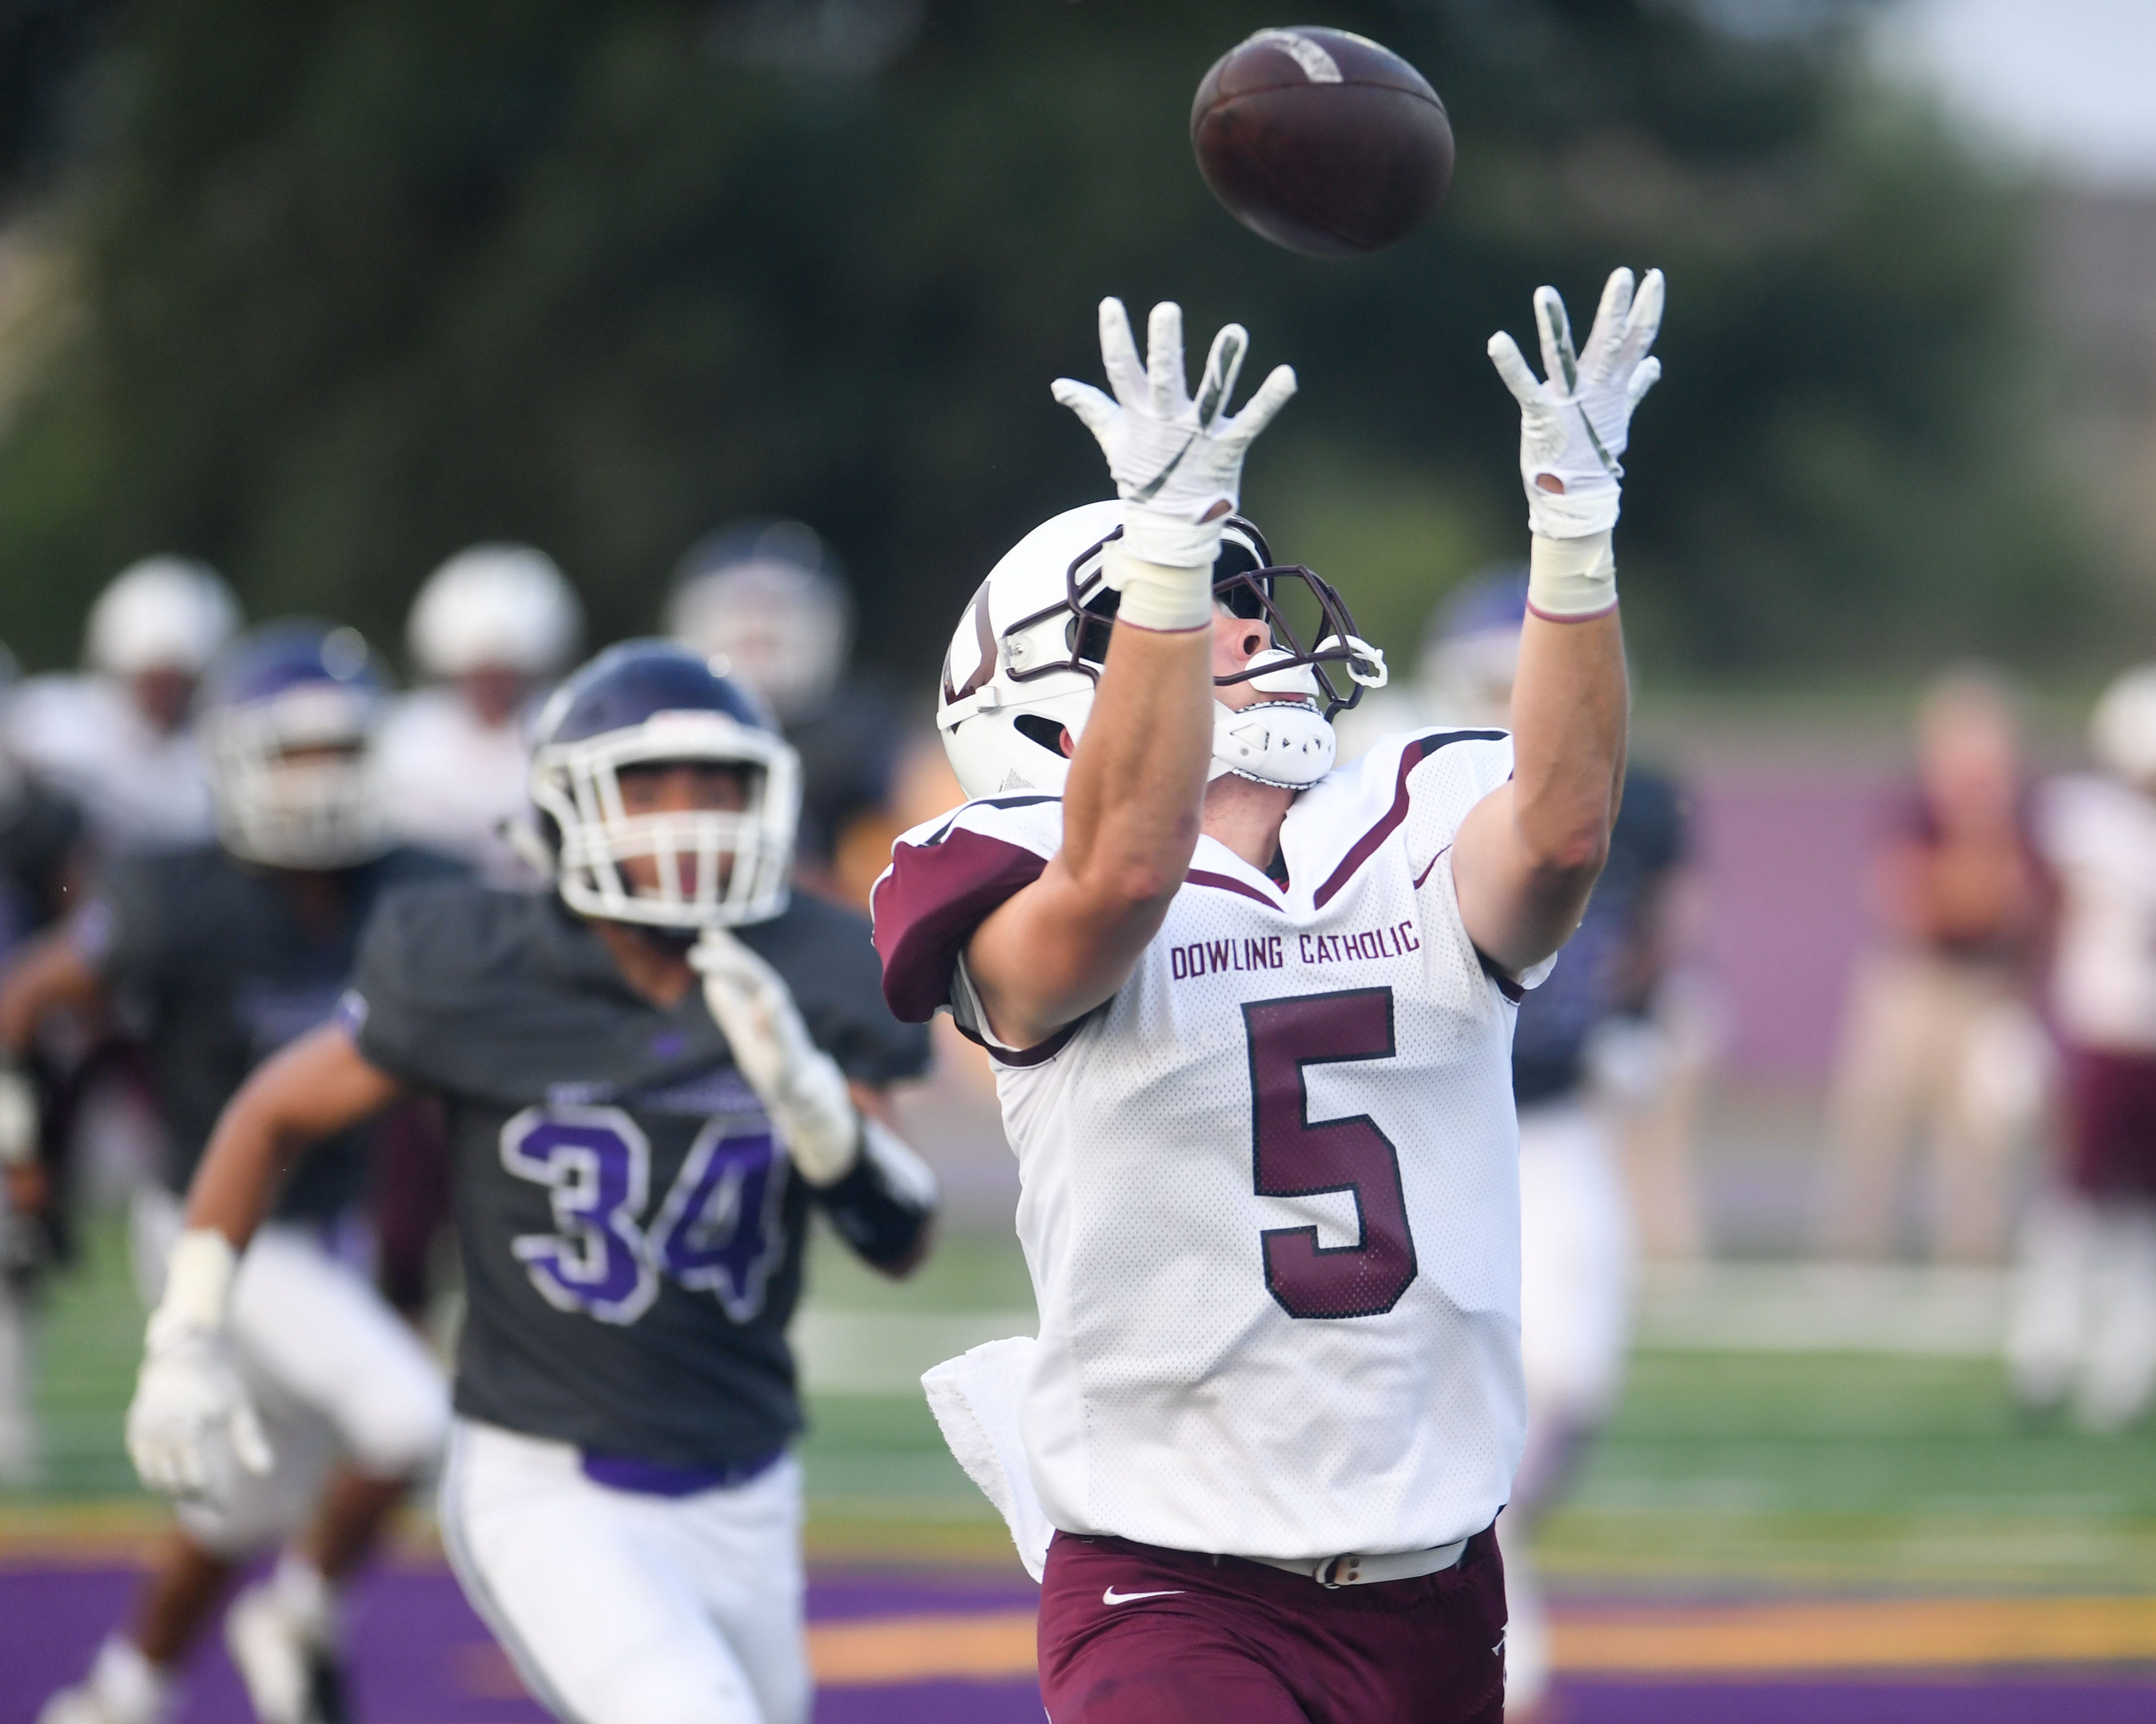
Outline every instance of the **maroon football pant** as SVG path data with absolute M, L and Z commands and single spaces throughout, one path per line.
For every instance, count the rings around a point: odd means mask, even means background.
M 1506 1612 L 1502 1564 L 1493 1532 L 1484 1531 L 1451 1569 L 1428 1577 L 1327 1590 L 1308 1578 L 1239 1559 L 1178 1552 L 1115 1538 L 1056 1534 L 1047 1557 L 1039 1625 L 1039 1665 L 1044 1700 L 1052 1724 L 1185 1724 L 1210 1718 L 1225 1724 L 1499 1724 L 1502 1713 Z

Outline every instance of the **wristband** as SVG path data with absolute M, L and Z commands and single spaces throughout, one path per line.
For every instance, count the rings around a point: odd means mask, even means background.
M 1532 538 L 1527 602 L 1529 611 L 1550 621 L 1569 622 L 1586 620 L 1614 610 L 1617 602 L 1612 533 L 1607 530 L 1586 536 L 1556 539 L 1537 535 Z
M 1154 631 L 1182 632 L 1209 626 L 1213 614 L 1211 561 L 1195 567 L 1169 566 L 1139 559 L 1119 542 L 1109 545 L 1103 561 L 1103 574 L 1108 584 L 1121 592 L 1116 620 Z
M 182 1234 L 168 1257 L 164 1291 L 152 1320 L 153 1327 L 192 1326 L 215 1331 L 223 1326 L 239 1256 L 223 1234 L 210 1229 L 191 1229 Z

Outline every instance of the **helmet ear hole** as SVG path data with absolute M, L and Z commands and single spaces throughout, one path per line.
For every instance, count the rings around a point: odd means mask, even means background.
M 1054 720 L 1039 713 L 1021 713 L 1014 716 L 1012 721 L 1014 728 L 1021 734 L 1049 751 L 1060 759 L 1064 757 L 1062 739 L 1065 727 Z

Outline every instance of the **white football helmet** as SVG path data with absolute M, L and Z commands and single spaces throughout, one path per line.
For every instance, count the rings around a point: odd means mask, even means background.
M 106 587 L 91 609 L 86 630 L 85 656 L 90 667 L 113 677 L 132 677 L 152 671 L 172 670 L 198 677 L 239 629 L 240 611 L 228 586 L 207 564 L 179 557 L 161 556 L 141 560 L 127 567 Z
M 439 566 L 423 584 L 408 622 L 408 643 L 415 664 L 430 678 L 454 679 L 490 669 L 510 670 L 531 679 L 551 677 L 573 657 L 582 635 L 584 618 L 576 595 L 554 561 L 534 548 L 515 544 L 482 544 L 461 552 Z
M 2124 672 L 2109 685 L 2093 712 L 2090 731 L 2092 748 L 2099 764 L 2107 772 L 2128 782 L 2144 787 L 2156 785 L 2156 665 L 2144 665 Z
M 834 562 L 818 534 L 801 522 L 780 521 L 747 523 L 719 531 L 698 541 L 682 559 L 665 614 L 669 634 L 706 657 L 723 662 L 724 673 L 748 687 L 786 725 L 814 715 L 829 699 L 839 680 L 851 644 L 851 603 Z
M 1111 500 L 1070 511 L 1038 526 L 1002 558 L 968 604 L 946 658 L 937 718 L 953 770 L 969 798 L 1029 790 L 1060 795 L 1068 772 L 1060 734 L 1081 735 L 1092 702 L 1120 593 L 1106 585 L 1101 562 L 1106 545 L 1121 535 L 1122 503 Z M 1273 699 L 1235 710 L 1216 702 L 1213 777 L 1231 772 L 1260 782 L 1297 788 L 1317 781 L 1333 764 L 1332 716 L 1386 680 L 1383 654 L 1358 638 L 1346 605 L 1331 585 L 1306 567 L 1276 566 L 1261 533 L 1241 516 L 1229 518 L 1213 582 L 1216 604 L 1269 624 L 1276 644 L 1221 684 L 1250 681 Z M 1287 613 L 1296 588 L 1315 605 L 1315 620 L 1299 629 Z

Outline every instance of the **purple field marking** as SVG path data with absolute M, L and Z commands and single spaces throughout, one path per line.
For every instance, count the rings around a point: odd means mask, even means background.
M 1562 1684 L 1565 1724 L 2005 1724 L 2050 1716 L 2083 1724 L 2123 1724 L 2156 1716 L 2156 1677 L 2091 1673 L 2087 1680 L 2048 1674 L 2042 1680 L 1940 1680 L 1573 1681 Z M 495 1691 L 503 1666 L 449 1574 L 441 1569 L 402 1568 L 375 1574 L 356 1589 L 351 1605 L 357 1704 L 367 1724 L 542 1724 L 546 1716 L 529 1699 Z M 126 1568 L 0 1569 L 0 1724 L 30 1724 L 47 1693 L 80 1673 L 102 1634 L 131 1606 L 136 1576 Z M 1038 1724 L 1040 1706 L 1032 1682 L 942 1681 L 893 1687 L 828 1690 L 819 1697 L 817 1724 Z M 811 1586 L 811 1618 L 820 1620 L 1007 1608 L 1032 1601 L 1030 1586 L 932 1573 L 819 1574 Z M 245 1724 L 250 1713 L 218 1641 L 198 1656 L 177 1724 Z

